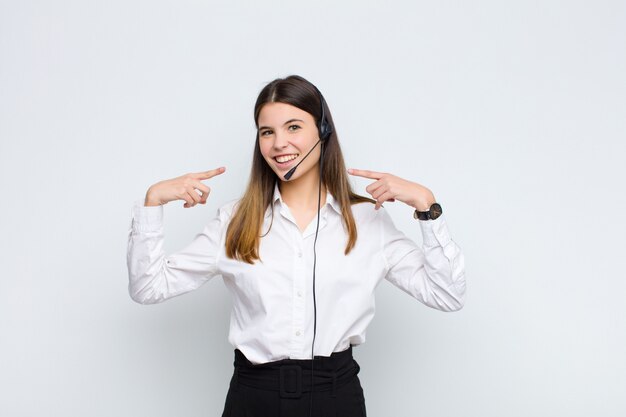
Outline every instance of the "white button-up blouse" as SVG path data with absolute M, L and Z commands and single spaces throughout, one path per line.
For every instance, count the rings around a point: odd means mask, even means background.
M 220 207 L 216 214 L 184 249 L 168 255 L 163 251 L 163 206 L 143 206 L 143 200 L 135 201 L 128 235 L 127 263 L 129 275 L 129 292 L 132 299 L 141 304 L 158 303 L 196 289 L 213 277 L 221 276 L 232 297 L 229 340 L 233 347 L 240 349 L 251 362 L 256 364 L 283 359 L 311 359 L 311 345 L 313 337 L 313 252 L 317 215 L 302 233 L 294 218 L 276 186 L 273 200 L 274 220 L 271 208 L 267 209 L 262 234 L 271 229 L 260 241 L 259 253 L 261 260 L 252 265 L 225 257 L 225 233 L 237 199 Z M 375 313 L 375 289 L 383 278 L 429 307 L 444 311 L 458 310 L 463 306 L 465 295 L 464 258 L 460 248 L 451 238 L 443 214 L 436 220 L 418 221 L 423 235 L 423 247 L 419 246 L 395 227 L 385 208 L 375 210 L 372 203 L 353 204 L 352 209 L 358 232 L 357 244 L 348 255 L 344 254 L 347 236 L 343 226 L 340 207 L 331 194 L 327 192 L 326 203 L 321 209 L 316 253 L 315 292 L 317 319 L 314 355 L 326 356 L 364 342 L 367 328 Z

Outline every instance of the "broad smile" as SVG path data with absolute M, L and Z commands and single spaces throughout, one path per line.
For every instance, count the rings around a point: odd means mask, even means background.
M 272 158 L 276 163 L 277 166 L 282 168 L 286 168 L 293 164 L 299 155 L 300 154 L 296 153 L 294 154 L 284 154 L 276 156 Z

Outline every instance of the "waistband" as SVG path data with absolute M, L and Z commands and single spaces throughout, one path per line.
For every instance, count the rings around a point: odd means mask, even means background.
M 316 356 L 314 360 L 294 359 L 287 359 L 259 364 L 252 364 L 239 349 L 235 349 L 234 372 L 231 384 L 235 390 L 238 384 L 263 390 L 278 391 L 283 398 L 299 398 L 303 392 L 310 392 L 312 387 L 317 391 L 331 390 L 334 397 L 336 388 L 348 383 L 358 374 L 360 367 L 352 355 L 352 345 L 349 348 L 341 352 L 333 352 L 330 357 Z M 311 385 L 311 365 L 313 361 L 313 385 Z

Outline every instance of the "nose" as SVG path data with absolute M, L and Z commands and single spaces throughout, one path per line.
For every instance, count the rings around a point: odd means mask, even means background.
M 279 150 L 283 149 L 287 147 L 288 143 L 287 137 L 281 133 L 277 133 L 274 135 L 274 139 L 273 146 L 275 150 Z

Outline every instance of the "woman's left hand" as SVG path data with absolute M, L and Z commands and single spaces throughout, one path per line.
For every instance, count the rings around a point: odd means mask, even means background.
M 383 202 L 399 200 L 420 211 L 428 211 L 430 207 L 436 200 L 431 190 L 417 183 L 406 180 L 388 173 L 381 173 L 367 170 L 351 169 L 347 169 L 349 174 L 362 177 L 377 180 L 368 186 L 367 185 L 366 190 L 376 201 L 375 209 L 378 210 Z

